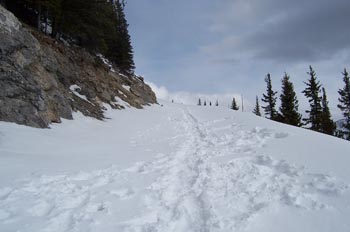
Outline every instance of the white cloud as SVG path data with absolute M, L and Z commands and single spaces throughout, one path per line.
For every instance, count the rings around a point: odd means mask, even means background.
M 154 83 L 150 82 L 146 82 L 152 89 L 155 93 L 158 99 L 159 99 L 171 102 L 188 105 L 196 105 L 200 98 L 203 104 L 205 100 L 208 106 L 211 102 L 213 106 L 218 99 L 219 106 L 224 107 L 229 107 L 232 101 L 233 96 L 235 99 L 241 110 L 242 98 L 240 94 L 236 93 L 212 94 L 192 93 L 183 91 L 174 92 L 170 92 L 166 87 L 162 86 L 158 86 Z M 248 112 L 252 111 L 254 105 L 243 96 L 244 111 Z
M 345 68 L 349 69 L 349 45 L 345 31 L 349 17 L 347 11 L 350 1 L 336 0 L 331 4 L 326 0 L 294 1 L 282 0 L 278 1 L 274 0 L 231 0 L 213 1 L 205 0 L 200 6 L 194 1 L 188 1 L 189 5 L 196 4 L 197 9 L 195 13 L 189 10 L 181 11 L 186 19 L 194 18 L 190 24 L 176 25 L 172 27 L 162 27 L 167 24 L 162 20 L 156 20 L 156 14 L 146 13 L 153 16 L 150 25 L 154 33 L 144 33 L 150 30 L 139 17 L 143 12 L 137 12 L 137 17 L 131 25 L 137 24 L 141 31 L 136 37 L 136 61 L 139 70 L 156 83 L 162 83 L 165 87 L 155 85 L 151 86 L 157 94 L 158 98 L 185 104 L 197 104 L 199 98 L 214 102 L 218 99 L 221 106 L 227 107 L 234 96 L 240 104 L 240 93 L 244 94 L 246 111 L 251 111 L 255 102 L 255 96 L 261 98 L 266 89 L 264 78 L 267 73 L 271 73 L 274 91 L 278 91 L 277 109 L 280 105 L 279 97 L 281 89 L 280 81 L 285 71 L 291 76 L 299 102 L 299 112 L 303 114 L 309 107 L 308 99 L 301 93 L 306 87 L 304 83 L 309 78 L 307 74 L 309 64 L 313 66 L 321 83 L 326 89 L 330 108 L 334 119 L 342 118 L 337 107 L 338 99 L 338 89 L 343 87 L 341 71 Z M 173 3 L 171 7 L 167 4 L 158 6 L 151 9 L 161 12 L 161 17 L 170 8 L 183 7 L 183 4 Z M 166 13 L 166 20 L 177 21 L 176 15 L 170 15 Z M 134 10 L 142 9 L 137 2 Z M 168 32 L 158 31 L 160 26 Z M 203 16 L 203 20 L 196 21 Z M 157 23 L 162 24 L 155 27 Z
M 155 84 L 151 82 L 146 82 L 146 84 L 148 84 L 156 95 L 158 99 L 168 100 L 169 94 L 169 93 L 166 87 L 162 86 L 159 87 Z

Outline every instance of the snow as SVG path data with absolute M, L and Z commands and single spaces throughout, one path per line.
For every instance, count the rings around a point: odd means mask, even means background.
M 126 96 L 122 91 L 118 90 L 118 92 L 121 96 L 122 95 L 127 98 L 127 94 Z
M 125 108 L 130 107 L 131 107 L 130 104 L 124 101 L 120 98 L 116 96 L 114 98 L 117 104 L 124 106 Z M 126 96 L 125 94 L 124 96 Z
M 127 79 L 129 78 L 131 78 L 122 73 L 118 73 L 118 75 L 122 77 Z
M 131 87 L 127 85 L 122 85 L 123 88 L 130 92 L 130 89 Z
M 169 102 L 174 101 L 174 103 L 179 103 L 187 105 L 197 105 L 200 98 L 203 105 L 204 101 L 209 105 L 210 101 L 214 107 L 217 100 L 219 107 L 223 107 L 230 108 L 232 104 L 232 100 L 234 97 L 241 111 L 242 109 L 242 96 L 243 98 L 243 106 L 245 112 L 250 112 L 254 110 L 255 104 L 255 100 L 252 102 L 241 94 L 236 92 L 216 94 L 211 94 L 197 93 L 182 91 L 169 91 L 166 87 L 162 86 L 158 86 L 157 84 L 147 81 L 146 83 L 149 85 L 156 95 L 158 99 L 161 99 Z
M 88 100 L 86 96 L 79 93 L 78 91 L 82 89 L 77 85 L 75 83 L 73 86 L 72 84 L 69 88 L 72 93 L 77 96 L 83 100 L 88 102 L 92 104 L 94 104 Z
M 272 232 L 277 231 L 292 232 L 324 232 L 329 231 L 346 232 L 350 231 L 350 195 L 349 142 L 314 132 L 273 122 L 248 113 L 237 112 L 219 107 L 201 107 L 161 102 L 162 106 L 152 106 L 142 110 L 130 108 L 122 111 L 110 110 L 106 112 L 108 119 L 104 122 L 84 117 L 78 113 L 74 115 L 75 120 L 52 125 L 52 129 L 38 129 L 0 122 L 0 231 L 71 231 L 172 232 L 205 231 Z
M 115 73 L 116 71 L 113 67 L 113 65 L 111 61 L 110 61 L 105 57 L 101 54 L 100 53 L 95 56 L 99 57 L 102 62 L 106 65 L 107 65 L 107 66 L 111 72 Z
M 103 55 L 100 53 L 96 54 L 96 56 L 108 67 L 110 71 L 114 73 L 118 73 L 118 75 L 122 77 L 127 79 L 129 78 L 131 77 L 129 77 L 124 74 L 120 72 L 117 72 L 113 65 L 113 63 Z M 138 78 L 140 78 L 139 76 Z

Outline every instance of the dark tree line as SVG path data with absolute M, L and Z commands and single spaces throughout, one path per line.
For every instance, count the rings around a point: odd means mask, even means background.
M 344 69 L 343 76 L 344 87 L 338 91 L 339 95 L 339 101 L 338 108 L 343 112 L 344 120 L 340 130 L 337 130 L 336 124 L 333 120 L 330 112 L 329 105 L 325 88 L 320 83 L 317 79 L 316 73 L 310 65 L 308 73 L 309 79 L 305 83 L 306 87 L 302 92 L 308 100 L 310 109 L 306 110 L 306 116 L 304 119 L 298 111 L 299 106 L 296 93 L 295 93 L 293 84 L 290 80 L 289 74 L 285 73 L 282 79 L 282 88 L 280 96 L 280 100 L 281 104 L 278 112 L 276 109 L 277 92 L 273 90 L 272 86 L 271 75 L 267 74 L 265 80 L 267 87 L 266 92 L 261 100 L 266 103 L 263 107 L 266 118 L 295 126 L 303 126 L 315 131 L 331 135 L 335 135 L 345 139 L 350 140 L 350 79 L 346 69 Z M 256 103 L 253 113 L 261 117 L 259 100 L 257 96 Z
M 125 4 L 124 0 L 2 0 L 0 3 L 13 13 L 25 23 L 36 28 L 40 31 L 58 40 L 63 39 L 87 49 L 93 53 L 100 53 L 104 55 L 118 67 L 120 71 L 126 74 L 132 74 L 135 67 L 133 59 L 133 51 L 128 30 L 128 25 L 124 11 Z
M 200 106 L 202 105 L 202 102 L 200 98 L 199 97 L 197 105 Z M 216 100 L 215 105 L 215 106 L 219 106 L 219 104 L 218 100 Z M 207 106 L 207 103 L 205 99 L 203 105 L 203 106 Z M 209 101 L 209 106 L 212 106 L 213 105 L 211 101 Z

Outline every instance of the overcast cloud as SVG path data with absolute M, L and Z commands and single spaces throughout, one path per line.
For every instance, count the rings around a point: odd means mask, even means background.
M 280 80 L 285 72 L 289 73 L 298 93 L 299 101 L 302 109 L 307 108 L 307 102 L 304 96 L 300 93 L 304 87 L 303 81 L 307 79 L 308 66 L 312 65 L 316 71 L 319 79 L 327 90 L 333 114 L 339 118 L 339 112 L 336 108 L 337 90 L 342 87 L 342 80 L 341 71 L 345 68 L 349 68 L 350 34 L 349 26 L 350 18 L 350 0 L 263 0 L 222 0 L 218 1 L 206 0 L 128 0 L 127 15 L 130 25 L 130 31 L 135 52 L 135 59 L 138 73 L 145 75 L 146 79 L 160 86 L 165 86 L 169 92 L 190 92 L 194 94 L 224 95 L 234 93 L 238 95 L 242 94 L 253 102 L 256 94 L 260 96 L 265 90 L 264 77 L 268 71 L 272 74 L 273 86 L 278 92 L 280 88 Z
M 230 8 L 228 7 L 233 15 L 239 14 L 240 18 L 234 16 L 230 19 L 224 16 L 220 18 L 220 13 L 218 13 L 218 20 L 214 20 L 212 28 L 221 31 L 225 38 L 217 46 L 227 50 L 228 46 L 230 51 L 250 52 L 248 53 L 253 56 L 248 58 L 265 59 L 270 59 L 279 62 L 283 61 L 298 62 L 312 62 L 326 59 L 330 59 L 339 52 L 349 49 L 350 30 L 348 30 L 348 23 L 350 19 L 350 1 L 337 0 L 333 1 L 313 0 L 296 0 L 292 1 L 282 0 L 269 0 L 265 1 L 254 0 L 250 1 L 229 1 Z M 247 23 L 242 23 L 243 27 L 238 32 L 234 28 L 239 28 L 240 21 L 247 19 Z M 242 14 L 238 12 L 241 8 L 245 9 Z

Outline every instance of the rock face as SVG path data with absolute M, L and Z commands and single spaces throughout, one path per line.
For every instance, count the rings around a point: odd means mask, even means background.
M 42 128 L 48 127 L 50 123 L 60 122 L 61 118 L 72 119 L 72 111 L 79 111 L 87 116 L 104 119 L 104 108 L 103 103 L 109 104 L 113 109 L 121 109 L 127 106 L 140 108 L 144 105 L 157 103 L 155 95 L 149 86 L 144 83 L 142 77 L 134 76 L 125 76 L 112 70 L 97 57 L 92 55 L 81 48 L 75 47 L 69 47 L 38 32 L 21 24 L 15 16 L 0 5 L 0 120 Z

